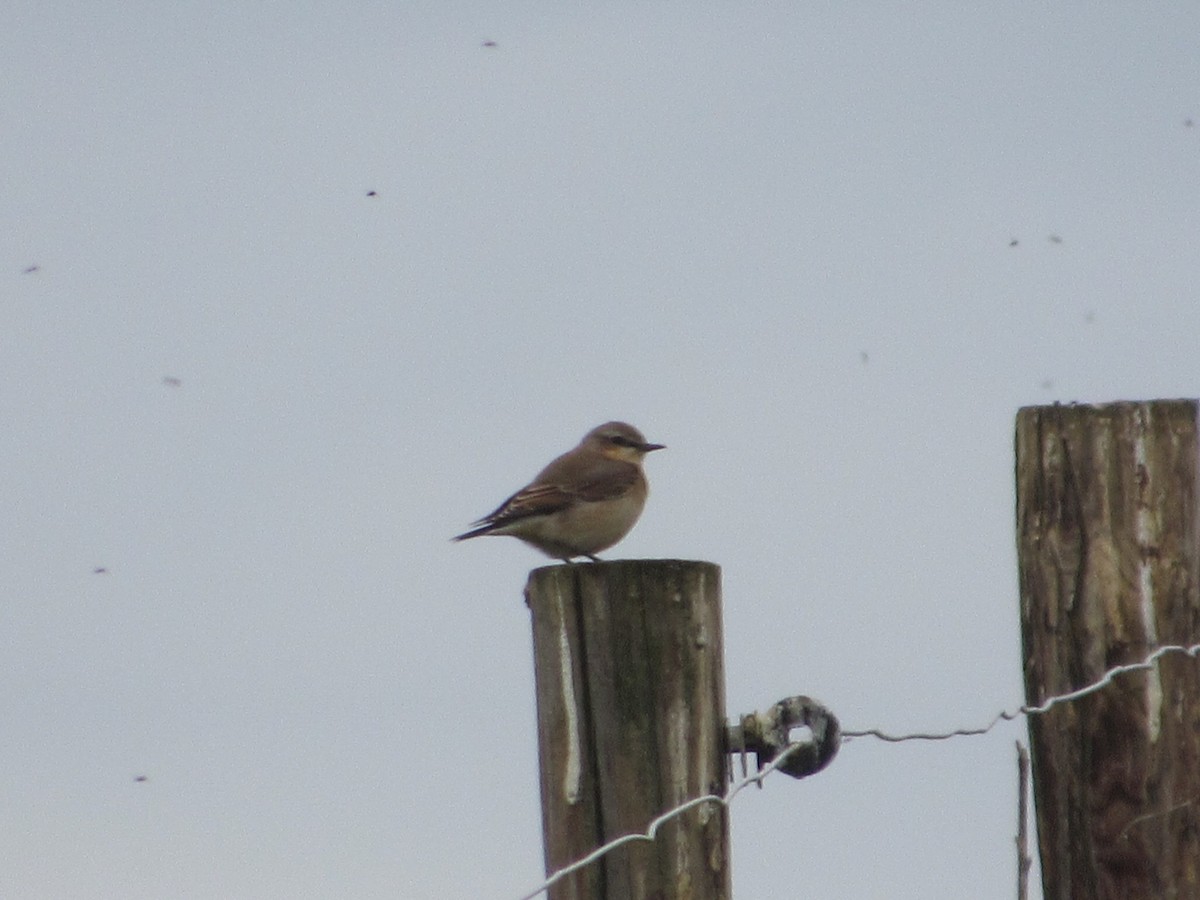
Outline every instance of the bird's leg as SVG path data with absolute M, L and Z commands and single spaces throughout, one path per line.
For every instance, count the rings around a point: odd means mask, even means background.
M 592 562 L 600 562 L 604 561 L 597 556 L 592 554 L 583 554 Z

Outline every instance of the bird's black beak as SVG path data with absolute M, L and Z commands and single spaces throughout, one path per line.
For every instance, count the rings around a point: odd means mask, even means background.
M 645 443 L 639 446 L 641 450 L 646 453 L 657 450 L 665 449 L 665 445 L 652 443 Z

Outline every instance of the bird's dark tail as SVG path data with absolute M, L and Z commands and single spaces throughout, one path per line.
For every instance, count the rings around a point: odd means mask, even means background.
M 457 542 L 472 538 L 489 534 L 494 527 L 493 523 L 480 526 L 469 531 L 452 537 L 451 540 Z

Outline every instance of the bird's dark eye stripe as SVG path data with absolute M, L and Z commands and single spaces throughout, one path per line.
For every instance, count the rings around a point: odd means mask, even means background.
M 619 445 L 629 447 L 637 446 L 635 442 L 625 437 L 613 435 L 609 438 L 610 442 Z

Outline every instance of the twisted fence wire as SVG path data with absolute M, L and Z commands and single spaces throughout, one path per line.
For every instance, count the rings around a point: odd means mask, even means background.
M 773 760 L 760 770 L 737 781 L 722 795 L 708 794 L 693 798 L 661 814 L 653 819 L 645 831 L 626 834 L 604 844 L 585 856 L 555 871 L 539 886 L 529 893 L 521 896 L 518 900 L 532 900 L 563 878 L 583 868 L 620 846 L 637 841 L 653 842 L 661 825 L 693 808 L 710 803 L 716 803 L 727 807 L 734 797 L 751 784 L 759 784 L 785 761 L 789 755 L 808 743 L 800 740 L 788 746 Z
M 875 729 L 841 732 L 846 740 L 869 737 L 892 743 L 908 741 L 941 741 L 953 738 L 984 735 L 991 731 L 1002 721 L 1010 721 L 1020 717 L 1043 714 L 1060 704 L 1075 701 L 1104 689 L 1119 675 L 1155 668 L 1161 658 L 1171 653 L 1181 653 L 1195 658 L 1200 656 L 1200 643 L 1189 645 L 1161 645 L 1141 661 L 1115 666 L 1109 669 L 1097 680 L 1077 689 L 1051 697 L 1036 705 L 1022 705 L 1012 710 L 1002 710 L 986 726 L 933 733 L 914 733 L 894 735 Z M 553 872 L 537 887 L 518 900 L 533 900 L 563 878 L 589 865 L 618 847 L 637 841 L 652 842 L 663 824 L 691 809 L 713 802 L 727 807 L 738 794 L 751 784 L 759 784 L 782 764 L 791 753 L 810 742 L 799 741 L 791 744 L 760 770 L 735 782 L 723 795 L 708 794 L 691 799 L 661 814 L 651 821 L 645 831 L 626 834 L 605 843 L 579 859 Z M 1162 813 L 1153 813 L 1130 822 L 1126 829 L 1147 818 L 1168 813 L 1194 802 L 1190 800 Z
M 1023 705 L 1013 710 L 1002 710 L 986 726 L 935 733 L 912 733 L 900 735 L 892 735 L 877 729 L 858 731 L 843 730 L 843 736 L 849 739 L 867 737 L 872 737 L 889 742 L 900 742 L 914 740 L 937 741 L 964 736 L 976 736 L 988 733 L 1001 721 L 1010 721 L 1021 716 L 1043 714 L 1059 704 L 1077 700 L 1101 690 L 1112 682 L 1119 675 L 1153 668 L 1164 655 L 1177 652 L 1196 657 L 1200 654 L 1200 643 L 1191 645 L 1162 645 L 1141 661 L 1114 666 L 1105 672 L 1103 676 L 1088 685 L 1060 695 L 1052 696 L 1039 705 Z

